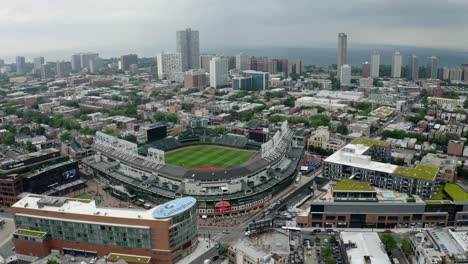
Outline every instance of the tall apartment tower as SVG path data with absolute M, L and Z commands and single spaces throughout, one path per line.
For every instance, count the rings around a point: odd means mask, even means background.
M 127 55 L 121 55 L 120 59 L 121 65 L 121 69 L 124 71 L 129 71 L 130 69 L 130 65 L 134 64 L 138 64 L 138 56 L 135 54 L 129 54 Z
M 419 76 L 419 60 L 418 56 L 417 56 L 413 54 L 413 55 L 408 56 L 408 74 L 407 79 L 413 81 L 414 81 L 418 80 Z
M 211 59 L 210 64 L 210 86 L 215 88 L 219 88 L 226 87 L 228 84 L 228 59 L 224 59 L 219 57 L 215 57 Z
M 215 54 L 204 54 L 200 55 L 200 69 L 203 69 L 204 71 L 209 73 L 210 69 L 209 70 L 210 61 L 214 56 L 215 58 Z
M 81 55 L 79 54 L 73 54 L 71 57 L 71 66 L 73 71 L 80 71 L 81 69 Z
M 437 79 L 438 71 L 438 58 L 435 56 L 430 56 L 432 57 L 428 57 L 427 68 L 427 77 L 431 79 Z
M 236 69 L 241 70 L 239 71 L 244 71 L 248 69 L 248 56 L 242 52 L 236 56 Z
M 302 61 L 301 59 L 297 59 L 296 62 L 296 66 L 295 71 L 296 75 L 300 75 L 301 74 L 303 70 Z
M 392 57 L 391 76 L 394 78 L 401 78 L 402 59 L 402 56 L 400 52 L 396 51 L 393 55 Z
M 341 84 L 341 86 L 350 86 L 351 84 L 351 68 L 349 65 L 345 64 L 343 65 L 342 65 L 340 73 L 341 74 L 340 78 Z
M 26 67 L 25 57 L 19 56 L 17 56 L 16 59 L 16 72 L 19 73 L 25 73 Z
M 172 79 L 174 74 L 180 72 L 182 72 L 182 57 L 180 53 L 173 53 L 163 52 L 157 55 L 157 67 L 158 75 L 159 79 Z
M 367 61 L 362 64 L 362 71 L 361 76 L 364 78 L 369 78 L 371 75 L 371 63 L 370 65 Z
M 341 66 L 345 64 L 346 64 L 347 44 L 347 35 L 344 33 L 339 33 L 338 36 L 338 44 L 337 63 L 337 79 L 340 79 L 341 77 Z
M 51 70 L 51 68 L 49 64 L 42 64 L 40 69 L 41 77 L 42 80 L 48 79 L 52 77 Z
M 189 28 L 186 29 L 176 32 L 176 44 L 177 52 L 181 54 L 182 58 L 182 71 L 186 71 L 190 69 L 200 69 L 199 59 L 200 55 L 199 44 L 199 31 L 193 31 Z
M 45 63 L 45 61 L 44 57 L 36 57 L 38 58 L 34 58 L 33 63 L 34 61 L 34 70 L 41 70 L 41 65 Z
M 373 78 L 379 78 L 380 62 L 380 55 L 379 51 L 375 50 L 374 50 L 371 55 L 371 71 L 370 76 Z
M 57 78 L 62 78 L 66 76 L 65 69 L 65 62 L 63 61 L 57 61 L 56 64 L 56 72 Z

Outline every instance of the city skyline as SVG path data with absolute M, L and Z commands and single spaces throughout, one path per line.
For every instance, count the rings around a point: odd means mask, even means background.
M 165 3 L 149 1 L 137 1 L 130 10 L 124 1 L 113 1 L 111 6 L 108 1 L 101 1 L 92 9 L 86 8 L 88 1 L 82 1 L 78 4 L 56 2 L 52 4 L 37 3 L 41 1 L 23 1 L 19 3 L 9 3 L 0 8 L 0 27 L 9 37 L 0 44 L 0 57 L 9 57 L 23 54 L 62 50 L 66 47 L 73 50 L 106 49 L 128 50 L 128 53 L 136 53 L 144 47 L 152 46 L 154 54 L 174 46 L 174 31 L 190 26 L 204 33 L 200 45 L 202 52 L 219 46 L 242 47 L 325 47 L 335 42 L 336 32 L 347 32 L 356 44 L 362 43 L 377 46 L 382 44 L 457 49 L 465 49 L 466 38 L 461 34 L 454 34 L 465 27 L 468 23 L 464 15 L 468 9 L 468 3 L 456 1 L 449 5 L 436 1 L 413 1 L 409 3 L 401 1 L 385 1 L 373 2 L 362 0 L 353 4 L 342 1 L 335 1 L 331 3 L 312 3 L 308 1 L 298 1 L 296 5 L 290 6 L 278 2 L 268 6 L 264 15 L 254 13 L 244 12 L 245 19 L 240 23 L 230 17 L 237 12 L 222 12 L 226 10 L 236 11 L 242 5 L 231 3 L 212 3 L 208 6 L 188 1 L 177 1 L 177 3 Z M 310 25 L 326 18 L 328 29 L 314 28 L 312 34 L 303 34 L 310 31 Z M 361 6 L 365 11 L 358 18 L 351 10 L 354 5 Z M 85 14 L 94 18 L 84 23 L 78 23 L 79 17 Z M 40 13 L 53 7 L 56 12 L 44 18 Z M 427 12 L 410 12 L 422 5 Z M 249 4 L 252 9 L 262 5 L 264 1 Z M 431 15 L 430 23 L 426 23 L 424 17 Z M 166 10 L 157 15 L 152 10 Z M 290 10 L 292 15 L 285 14 L 284 10 Z M 147 35 L 149 25 L 153 31 Z M 271 21 L 275 16 L 282 19 Z M 174 13 L 181 14 L 177 16 L 168 15 Z M 282 38 L 276 37 L 280 31 Z M 387 14 L 381 14 L 383 9 Z M 287 20 L 294 22 L 280 22 Z

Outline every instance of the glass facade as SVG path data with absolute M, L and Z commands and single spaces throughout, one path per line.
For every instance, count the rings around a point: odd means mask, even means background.
M 170 241 L 170 247 L 176 247 L 185 241 L 189 240 L 196 236 L 197 230 L 197 219 L 196 206 L 195 206 L 173 217 L 173 222 L 174 224 L 170 227 L 169 231 Z
M 39 231 L 47 232 L 48 239 L 61 240 L 101 245 L 115 246 L 129 248 L 133 248 L 152 249 L 150 229 L 132 227 L 130 226 L 116 226 L 103 223 L 89 223 L 40 218 L 16 215 L 16 224 L 17 228 Z

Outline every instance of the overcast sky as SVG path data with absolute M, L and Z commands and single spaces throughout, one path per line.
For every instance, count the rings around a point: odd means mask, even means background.
M 336 45 L 338 32 L 347 32 L 349 46 L 357 43 L 416 46 L 442 48 L 468 49 L 468 0 L 286 0 L 82 0 L 1 0 L 0 9 L 0 57 L 55 51 L 70 51 L 107 50 L 137 52 L 143 49 L 150 50 L 154 47 L 154 54 L 164 50 L 175 50 L 175 31 L 189 27 L 200 31 L 200 39 L 201 51 L 222 47 L 316 47 Z

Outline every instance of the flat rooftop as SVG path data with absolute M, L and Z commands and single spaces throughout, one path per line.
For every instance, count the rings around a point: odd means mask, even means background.
M 105 217 L 111 217 L 135 219 L 155 220 L 153 213 L 158 207 L 147 210 L 124 208 L 111 208 L 97 207 L 94 200 L 59 197 L 44 196 L 31 194 L 31 195 L 25 197 L 11 206 L 14 208 L 22 208 L 61 213 L 65 213 L 85 215 L 99 215 Z M 165 219 L 157 219 L 161 221 Z
M 350 241 L 356 245 L 356 248 L 351 248 L 346 251 L 348 257 L 351 257 L 350 264 L 365 264 L 370 262 L 365 262 L 365 257 L 369 257 L 371 261 L 370 263 L 386 264 L 391 264 L 390 260 L 385 251 L 382 243 L 377 232 L 341 232 L 340 235 L 341 239 L 344 243 L 348 243 Z
M 464 189 L 460 186 L 456 184 L 448 183 L 447 183 L 444 188 L 444 190 L 453 200 L 458 202 L 463 201 L 468 201 L 468 193 L 464 191 Z
M 351 144 L 356 144 L 354 145 L 360 144 L 364 145 L 368 147 L 371 147 L 375 145 L 378 146 L 386 147 L 390 146 L 390 143 L 385 141 L 377 140 L 366 138 L 357 138 L 352 141 Z
M 342 179 L 337 182 L 333 187 L 333 191 L 370 191 L 375 192 L 375 189 L 367 182 L 358 181 L 349 179 Z
M 419 164 L 414 168 L 398 166 L 393 173 L 399 175 L 407 177 L 416 178 L 430 181 L 434 181 L 437 175 L 439 169 L 435 167 L 424 165 Z

